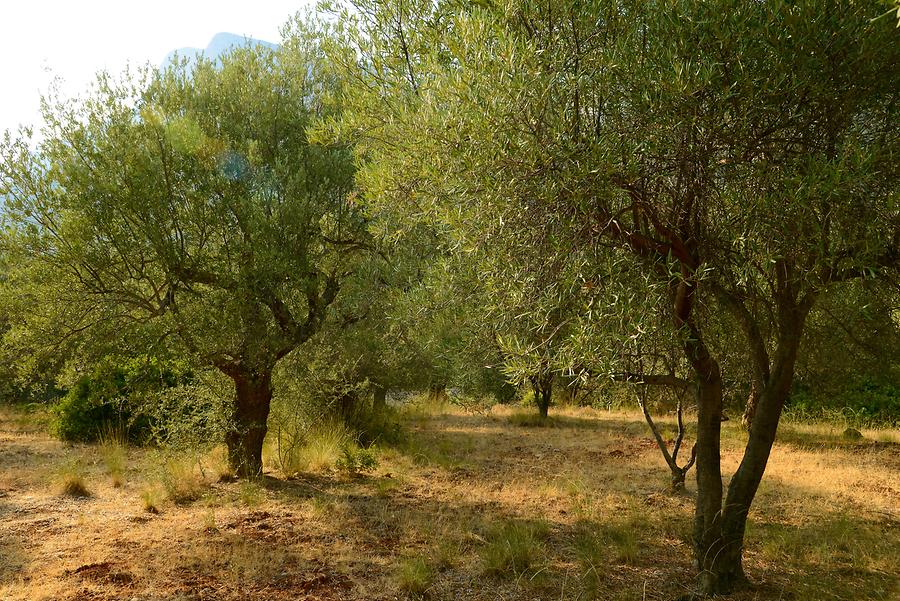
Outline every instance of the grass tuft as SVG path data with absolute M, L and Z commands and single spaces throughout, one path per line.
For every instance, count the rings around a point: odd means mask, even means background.
M 606 547 L 602 539 L 593 532 L 583 531 L 578 534 L 574 542 L 574 555 L 579 568 L 578 572 L 584 596 L 592 599 L 599 598 L 603 589 L 602 583 L 606 573 L 606 567 L 608 563 Z
M 285 439 L 280 439 L 275 442 L 275 462 L 282 473 L 287 477 L 293 477 L 303 472 L 322 472 L 331 470 L 341 458 L 346 447 L 354 442 L 353 438 L 347 428 L 340 421 L 332 420 L 323 423 L 307 432 L 303 438 L 302 443 L 288 444 Z
M 121 487 L 125 481 L 124 477 L 127 466 L 127 444 L 123 429 L 119 429 L 107 428 L 101 432 L 100 439 L 100 454 L 107 473 L 110 477 L 114 487 Z
M 480 551 L 483 573 L 487 576 L 520 576 L 531 570 L 541 562 L 544 554 L 543 541 L 547 535 L 547 526 L 541 523 L 505 522 L 491 528 L 485 537 L 486 544 Z
M 141 503 L 144 511 L 153 514 L 159 514 L 163 496 L 158 487 L 146 487 L 140 492 Z
M 201 497 L 206 487 L 204 480 L 196 471 L 196 462 L 180 457 L 168 457 L 163 463 L 160 475 L 160 481 L 167 496 L 172 502 L 178 505 L 190 504 Z
M 264 489 L 260 484 L 254 481 L 245 481 L 239 486 L 238 497 L 242 505 L 252 508 L 257 507 L 263 504 L 266 498 Z
M 80 474 L 70 474 L 64 478 L 62 485 L 62 493 L 67 496 L 79 498 L 89 497 L 91 493 L 89 491 L 83 478 Z
M 397 585 L 403 591 L 416 598 L 421 598 L 426 596 L 433 583 L 435 574 L 432 567 L 424 557 L 411 557 L 401 561 L 398 567 L 397 576 Z
M 60 494 L 70 497 L 79 498 L 85 498 L 90 496 L 91 494 L 87 487 L 81 464 L 77 461 L 69 461 L 60 466 L 58 473 L 59 486 Z

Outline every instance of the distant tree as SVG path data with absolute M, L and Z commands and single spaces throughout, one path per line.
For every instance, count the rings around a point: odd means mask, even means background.
M 305 132 L 312 122 L 337 110 L 333 82 L 322 76 L 317 46 L 295 42 L 290 50 L 238 49 L 214 62 L 200 61 L 190 70 L 183 63 L 137 76 L 126 74 L 120 83 L 101 73 L 90 96 L 81 102 L 45 102 L 45 138 L 32 148 L 27 140 L 7 137 L 0 151 L 0 193 L 7 194 L 5 246 L 16 261 L 7 284 L 35 301 L 15 335 L 47 342 L 43 349 L 52 352 L 56 341 L 70 339 L 85 347 L 109 336 L 126 346 L 151 344 L 161 339 L 176 342 L 200 363 L 213 366 L 231 379 L 237 395 L 226 440 L 231 464 L 244 477 L 259 473 L 275 364 L 322 329 L 356 252 L 366 243 L 365 222 L 350 198 L 354 172 L 348 148 L 310 143 Z

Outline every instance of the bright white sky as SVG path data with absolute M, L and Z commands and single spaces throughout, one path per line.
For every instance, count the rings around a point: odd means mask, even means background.
M 114 73 L 121 71 L 127 63 L 159 65 L 169 51 L 185 47 L 205 48 L 215 33 L 227 32 L 277 43 L 281 40 L 279 30 L 289 17 L 313 2 L 306 0 L 159 0 L 138 2 L 131 0 L 0 0 L 0 132 L 25 124 L 38 125 L 40 94 L 46 93 L 54 76 L 63 78 L 62 90 L 67 96 L 77 95 L 86 89 L 97 70 L 106 69 Z

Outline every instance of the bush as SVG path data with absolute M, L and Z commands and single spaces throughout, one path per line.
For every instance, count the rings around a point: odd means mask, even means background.
M 816 392 L 811 386 L 801 383 L 794 386 L 787 407 L 789 414 L 800 419 L 809 419 L 838 420 L 854 427 L 885 426 L 897 426 L 900 422 L 900 386 L 895 383 L 867 376 L 863 376 L 851 382 L 837 395 L 827 396 Z
M 163 361 L 152 357 L 142 356 L 123 361 L 110 357 L 97 364 L 92 373 L 79 378 L 52 410 L 51 428 L 55 435 L 66 441 L 94 442 L 100 438 L 102 432 L 121 428 L 131 442 L 145 442 L 150 436 L 153 428 L 152 419 L 147 410 L 147 403 L 160 392 L 192 378 L 190 371 L 180 363 Z
M 118 407 L 111 403 L 98 399 L 92 394 L 90 378 L 84 377 L 76 383 L 54 408 L 51 423 L 52 430 L 56 436 L 65 441 L 94 441 L 98 439 L 101 431 L 108 424 L 116 423 L 122 417 Z
M 371 449 L 362 448 L 349 444 L 344 446 L 340 457 L 335 464 L 338 469 L 345 472 L 352 477 L 356 477 L 362 474 L 374 471 L 378 466 L 378 461 Z

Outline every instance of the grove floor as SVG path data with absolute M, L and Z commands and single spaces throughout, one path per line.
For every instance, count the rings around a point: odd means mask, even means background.
M 639 414 L 572 409 L 557 412 L 548 426 L 536 427 L 517 410 L 498 408 L 484 414 L 418 411 L 400 413 L 404 443 L 376 448 L 379 465 L 371 475 L 353 478 L 334 469 L 287 479 L 271 466 L 259 482 L 218 482 L 214 470 L 180 469 L 158 452 L 129 448 L 121 482 L 114 482 L 101 445 L 63 445 L 15 410 L 0 410 L 0 600 L 203 600 L 394 600 L 423 596 L 436 600 L 674 599 L 690 590 L 693 577 L 688 539 L 693 506 L 693 471 L 685 494 L 667 492 L 668 471 Z M 866 431 L 863 441 L 844 442 L 838 427 L 784 424 L 751 516 L 744 565 L 756 588 L 731 597 L 737 600 L 900 600 L 900 431 Z M 744 436 L 737 423 L 724 423 L 723 471 L 730 475 L 738 464 Z M 90 496 L 75 499 L 60 492 L 61 482 L 75 471 L 83 475 Z M 194 492 L 175 502 L 164 493 L 180 485 Z M 503 568 L 506 550 L 523 555 Z

